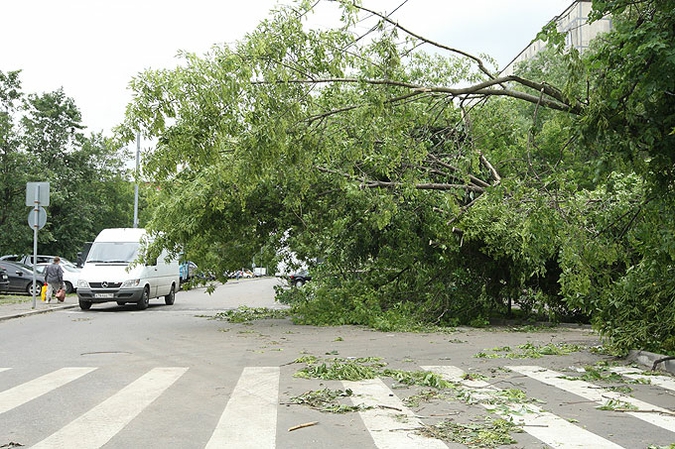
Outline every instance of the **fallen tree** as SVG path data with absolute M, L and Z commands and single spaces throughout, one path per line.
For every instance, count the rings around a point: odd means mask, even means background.
M 613 13 L 617 27 L 585 55 L 555 50 L 563 41 L 548 28 L 549 49 L 514 75 L 501 77 L 483 59 L 421 37 L 386 16 L 349 1 L 341 1 L 342 28 L 311 30 L 303 20 L 315 6 L 305 2 L 281 8 L 234 46 L 215 47 L 203 57 L 185 53 L 183 65 L 171 70 L 146 71 L 130 83 L 135 95 L 119 135 L 131 141 L 137 129 L 158 140 L 157 148 L 147 156 L 144 172 L 159 187 L 152 227 L 165 231 L 161 243 L 219 272 L 248 263 L 253 253 L 272 264 L 285 247 L 306 261 L 318 260 L 310 289 L 282 293 L 280 299 L 293 303 L 298 321 L 325 324 L 357 323 L 388 329 L 418 323 L 483 324 L 496 315 L 514 313 L 514 304 L 531 318 L 592 320 L 620 351 L 632 347 L 670 349 L 675 313 L 672 309 L 673 228 L 664 224 L 672 209 L 672 134 L 673 125 L 672 46 L 673 2 L 593 1 L 597 17 Z M 378 19 L 367 35 L 356 35 L 353 26 L 364 12 Z M 432 46 L 434 53 L 421 52 L 420 46 Z

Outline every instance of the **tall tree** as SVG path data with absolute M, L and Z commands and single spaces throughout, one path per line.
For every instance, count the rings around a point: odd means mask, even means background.
M 29 210 L 25 207 L 25 198 L 26 182 L 30 181 L 40 169 L 38 161 L 29 153 L 22 151 L 21 134 L 16 119 L 22 109 L 23 94 L 21 90 L 20 71 L 0 72 L 0 205 L 0 227 L 3 237 L 0 243 L 0 250 L 7 252 L 26 246 L 28 230 L 26 219 Z
M 57 254 L 73 260 L 84 242 L 92 240 L 101 229 L 112 226 L 131 226 L 133 211 L 133 186 L 124 160 L 129 158 L 112 139 L 99 135 L 84 136 L 80 112 L 73 99 L 66 96 L 62 89 L 50 93 L 24 95 L 21 91 L 20 72 L 0 73 L 0 188 L 3 206 L 0 210 L 0 226 L 3 236 L 0 246 L 2 253 L 32 253 L 33 233 L 26 223 L 28 209 L 25 205 L 26 181 L 45 181 L 50 183 L 50 205 L 47 209 L 48 224 L 38 233 L 40 253 Z

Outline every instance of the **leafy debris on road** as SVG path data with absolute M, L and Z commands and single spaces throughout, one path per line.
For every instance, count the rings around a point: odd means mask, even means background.
M 296 372 L 293 377 L 312 379 L 356 381 L 381 377 L 388 377 L 394 379 L 398 385 L 409 386 L 413 385 L 441 389 L 452 387 L 452 383 L 445 380 L 439 374 L 424 370 L 411 371 L 386 368 L 387 364 L 377 357 L 355 358 L 342 358 L 322 359 L 312 356 L 302 356 L 293 363 L 306 363 L 306 367 Z
M 257 320 L 266 319 L 282 319 L 287 318 L 290 314 L 289 309 L 272 309 L 264 307 L 254 308 L 246 306 L 241 306 L 238 308 L 218 313 L 211 319 L 218 320 L 225 320 L 234 323 L 245 323 Z
M 364 410 L 372 408 L 362 404 L 356 405 L 347 405 L 339 402 L 345 398 L 352 397 L 353 393 L 351 389 L 341 390 L 332 390 L 328 388 L 324 388 L 319 390 L 310 390 L 298 396 L 294 396 L 290 398 L 290 403 L 309 406 L 311 408 L 322 412 L 339 414 Z
M 497 347 L 479 352 L 473 357 L 480 358 L 498 359 L 501 358 L 513 359 L 536 358 L 540 358 L 547 355 L 567 355 L 575 352 L 579 352 L 586 349 L 584 345 L 570 344 L 561 342 L 559 343 L 549 343 L 545 345 L 536 345 L 532 343 L 527 343 L 517 346 L 516 351 L 509 346 Z
M 501 418 L 495 419 L 490 417 L 486 417 L 483 423 L 460 423 L 449 420 L 444 420 L 434 425 L 426 426 L 419 431 L 422 435 L 450 442 L 463 444 L 470 448 L 496 448 L 503 445 L 514 444 L 518 442 L 512 438 L 511 433 L 515 432 L 519 433 L 523 431 L 521 427 L 510 421 Z

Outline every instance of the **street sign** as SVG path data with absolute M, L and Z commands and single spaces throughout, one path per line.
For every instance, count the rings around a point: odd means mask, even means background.
M 49 206 L 49 182 L 28 182 L 26 186 L 26 206 L 34 206 L 36 201 L 36 195 L 39 202 L 41 206 Z
M 37 229 L 41 229 L 45 226 L 46 222 L 47 216 L 46 210 L 41 206 L 37 209 L 33 209 L 29 212 L 28 219 L 28 223 L 31 228 L 34 228 L 36 224 L 36 215 L 37 217 Z

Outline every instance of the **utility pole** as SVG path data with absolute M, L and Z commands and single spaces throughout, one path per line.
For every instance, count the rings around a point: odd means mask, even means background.
M 137 132 L 137 137 L 136 141 L 137 145 L 136 158 L 135 179 L 134 200 L 134 209 L 133 228 L 138 228 L 139 223 L 138 220 L 138 210 L 139 180 L 139 173 L 140 151 L 140 132 Z

